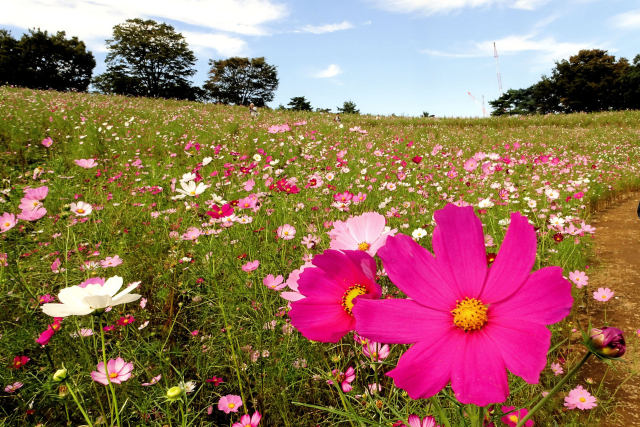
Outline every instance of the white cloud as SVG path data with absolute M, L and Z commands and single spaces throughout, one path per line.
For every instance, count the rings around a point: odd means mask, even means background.
M 310 33 L 317 34 L 329 33 L 354 28 L 354 25 L 349 22 L 345 20 L 345 21 L 335 24 L 329 24 L 317 26 L 307 25 L 301 28 L 300 32 L 306 32 Z
M 22 0 L 3 2 L 0 18 L 0 25 L 10 25 L 25 29 L 37 27 L 52 32 L 63 30 L 70 36 L 77 36 L 87 44 L 90 49 L 104 51 L 104 40 L 111 37 L 113 26 L 122 23 L 127 19 L 137 17 L 159 21 L 170 20 L 204 28 L 200 37 L 212 37 L 214 31 L 222 31 L 244 35 L 261 35 L 268 34 L 265 25 L 283 18 L 289 13 L 287 7 L 272 0 L 182 0 L 178 1 L 168 0 Z
M 370 0 L 373 4 L 382 9 L 393 12 L 404 13 L 421 13 L 427 15 L 450 12 L 458 9 L 469 8 L 486 7 L 496 5 L 506 6 L 517 9 L 533 10 L 549 1 L 550 0 Z
M 536 38 L 536 34 L 527 34 L 525 35 L 512 35 L 496 40 L 489 40 L 473 43 L 471 48 L 463 52 L 451 52 L 428 49 L 421 50 L 420 52 L 428 55 L 458 58 L 468 58 L 489 57 L 493 56 L 493 44 L 495 41 L 498 52 L 500 56 L 531 52 L 537 53 L 536 62 L 547 63 L 568 58 L 573 55 L 577 54 L 579 50 L 584 49 L 603 48 L 593 41 L 581 42 L 561 42 L 552 37 Z
M 626 29 L 636 29 L 640 28 L 640 9 L 636 9 L 616 15 L 611 19 L 614 26 L 619 28 Z
M 342 73 L 341 69 L 338 65 L 334 64 L 330 64 L 327 68 L 318 72 L 313 75 L 313 77 L 318 78 L 331 78 L 336 76 Z
M 190 32 L 186 31 L 182 33 L 185 37 L 190 47 L 197 52 L 201 52 L 208 49 L 214 49 L 221 55 L 225 57 L 246 55 L 247 49 L 247 43 L 242 39 L 222 34 L 213 34 Z

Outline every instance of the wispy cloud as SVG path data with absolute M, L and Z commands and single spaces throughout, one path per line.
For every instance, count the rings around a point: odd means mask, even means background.
M 623 29 L 636 29 L 640 28 L 640 9 L 635 9 L 637 10 L 633 10 L 618 14 L 611 18 L 611 22 L 615 27 Z
M 218 34 L 189 32 L 186 31 L 182 33 L 192 49 L 198 52 L 206 51 L 208 49 L 212 49 L 216 51 L 221 55 L 226 57 L 246 55 L 247 50 L 247 43 L 243 40 L 239 38 L 230 36 L 223 34 Z
M 201 33 L 201 38 L 216 36 L 219 44 L 222 38 L 214 33 L 220 31 L 242 35 L 269 35 L 267 24 L 280 20 L 289 14 L 288 8 L 283 4 L 270 0 L 218 0 L 214 1 L 184 0 L 178 1 L 166 0 L 21 0 L 4 3 L 0 15 L 0 25 L 10 25 L 25 29 L 37 27 L 53 32 L 64 30 L 71 36 L 76 36 L 85 41 L 92 50 L 104 50 L 104 40 L 112 36 L 113 26 L 122 23 L 128 18 L 137 17 L 153 19 L 159 21 L 181 22 L 188 25 L 202 28 L 202 31 L 192 30 L 191 35 Z
M 305 32 L 314 34 L 318 34 L 329 33 L 339 31 L 346 30 L 354 28 L 354 25 L 346 20 L 340 23 L 328 24 L 316 26 L 312 25 L 307 25 L 301 28 L 298 32 Z
M 334 64 L 330 64 L 327 68 L 313 74 L 313 77 L 318 78 L 331 78 L 336 76 L 342 73 L 341 69 L 338 65 Z
M 537 53 L 536 62 L 547 63 L 563 59 L 568 59 L 569 56 L 577 54 L 579 50 L 584 49 L 603 48 L 597 43 L 592 41 L 578 42 L 561 42 L 552 37 L 536 38 L 536 34 L 527 34 L 525 35 L 511 35 L 501 39 L 476 42 L 472 43 L 470 48 L 465 51 L 459 52 L 455 52 L 427 49 L 421 50 L 420 52 L 428 55 L 458 58 L 467 58 L 488 57 L 493 55 L 493 44 L 495 41 L 499 55 L 511 55 L 529 52 Z
M 533 10 L 545 4 L 551 0 L 369 0 L 377 7 L 388 11 L 400 13 L 419 13 L 429 15 L 440 13 L 445 13 L 466 8 L 474 8 L 494 6 L 504 6 L 516 9 Z

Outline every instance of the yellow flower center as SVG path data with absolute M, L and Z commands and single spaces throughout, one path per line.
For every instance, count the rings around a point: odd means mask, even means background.
M 463 301 L 457 301 L 456 308 L 450 312 L 453 314 L 453 320 L 454 324 L 466 332 L 481 329 L 486 323 L 488 319 L 487 313 L 488 307 L 478 300 L 474 298 L 466 297 Z
M 519 421 L 519 419 L 517 415 L 510 415 L 508 419 L 510 419 L 508 420 L 514 423 L 518 423 Z
M 579 400 L 581 402 L 586 402 L 586 398 L 584 397 L 580 397 Z
M 191 191 L 190 193 L 191 195 L 195 195 L 197 193 L 195 191 Z
M 4 225 L 5 227 L 9 227 L 11 225 L 10 222 L 6 222 Z
M 234 403 L 228 403 L 228 407 L 232 409 L 236 406 L 235 405 Z
M 370 244 L 366 242 L 363 242 L 358 245 L 358 249 L 363 251 L 367 251 L 370 247 L 371 246 Z
M 354 301 L 353 300 L 357 297 L 361 295 L 366 295 L 367 291 L 366 287 L 362 285 L 357 284 L 348 288 L 343 295 L 341 304 L 344 310 L 350 315 L 352 314 L 352 310 L 354 305 Z
M 111 374 L 110 372 L 109 377 L 112 379 L 117 377 L 118 375 L 118 373 L 114 372 L 112 373 Z
M 85 210 L 81 208 L 80 208 L 76 210 L 76 212 L 81 214 L 85 212 Z

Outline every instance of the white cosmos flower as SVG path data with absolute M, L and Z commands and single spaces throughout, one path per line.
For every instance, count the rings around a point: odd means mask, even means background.
M 201 182 L 196 185 L 195 181 L 191 181 L 187 182 L 181 181 L 180 184 L 182 188 L 175 190 L 185 196 L 190 196 L 194 197 L 198 195 L 203 193 L 209 186 Z
M 195 180 L 196 176 L 194 173 L 189 172 L 184 174 L 183 174 L 180 180 L 180 182 L 187 182 Z
M 80 202 L 70 204 L 70 210 L 77 216 L 88 216 L 92 211 L 92 205 L 88 203 L 82 201 L 78 201 Z
M 209 164 L 213 159 L 212 157 L 206 157 L 202 159 L 202 165 L 205 166 Z
M 45 314 L 54 317 L 65 317 L 73 315 L 84 315 L 89 314 L 96 310 L 112 306 L 123 304 L 137 300 L 142 295 L 129 293 L 138 286 L 140 282 L 134 282 L 118 293 L 123 284 L 123 277 L 115 276 L 106 280 L 104 285 L 96 284 L 89 284 L 84 288 L 77 285 L 65 288 L 60 291 L 58 295 L 59 303 L 47 303 L 42 305 L 42 309 Z

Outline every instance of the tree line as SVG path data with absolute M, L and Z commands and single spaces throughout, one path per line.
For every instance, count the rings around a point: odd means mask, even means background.
M 106 72 L 91 78 L 96 63 L 94 57 L 83 42 L 74 37 L 68 39 L 64 31 L 51 35 L 39 29 L 31 29 L 19 39 L 14 39 L 7 30 L 0 29 L 0 83 L 38 89 L 53 89 L 63 91 L 87 91 L 90 85 L 101 93 L 122 95 L 209 101 L 226 104 L 263 107 L 274 98 L 274 93 L 279 84 L 276 67 L 267 63 L 264 57 L 250 58 L 235 57 L 209 61 L 208 78 L 202 87 L 194 86 L 189 80 L 195 73 L 196 56 L 189 47 L 184 37 L 169 24 L 135 18 L 113 27 L 113 38 L 107 39 Z M 294 97 L 289 105 L 294 110 L 311 110 L 311 105 L 302 97 Z M 348 100 L 337 111 L 347 113 L 358 113 L 354 102 Z
M 550 76 L 542 76 L 540 81 L 527 88 L 521 89 L 510 89 L 497 99 L 489 103 L 493 107 L 492 116 L 509 115 L 590 112 L 632 109 L 640 109 L 640 55 L 635 56 L 633 63 L 622 57 L 616 60 L 615 56 L 608 54 L 606 50 L 593 49 L 591 50 L 580 50 L 577 55 L 572 56 L 567 60 L 557 61 Z

